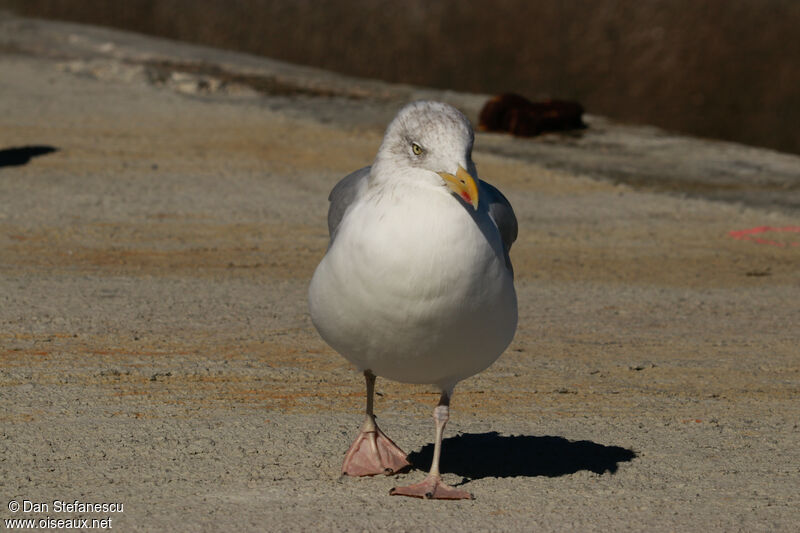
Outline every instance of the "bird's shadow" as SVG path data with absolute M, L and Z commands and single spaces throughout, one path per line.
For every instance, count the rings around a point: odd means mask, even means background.
M 32 158 L 57 151 L 58 149 L 54 147 L 45 145 L 30 145 L 25 146 L 0 149 L 0 167 L 15 166 L 19 166 L 27 164 Z
M 541 476 L 556 477 L 575 473 L 584 469 L 599 474 L 617 472 L 619 463 L 630 461 L 636 457 L 635 451 L 618 446 L 608 446 L 589 441 L 571 441 L 562 437 L 521 435 L 503 436 L 495 432 L 475 434 L 463 434 L 444 439 L 439 471 L 459 475 L 470 480 L 492 477 Z M 408 460 L 416 468 L 427 470 L 431 465 L 434 444 L 426 444 L 419 451 L 408 454 Z

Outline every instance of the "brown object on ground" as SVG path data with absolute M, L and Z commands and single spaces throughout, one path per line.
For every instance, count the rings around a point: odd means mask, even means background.
M 508 132 L 518 136 L 530 137 L 551 131 L 560 131 L 585 128 L 586 126 L 582 119 L 584 109 L 578 102 L 548 99 L 541 102 L 533 102 L 520 95 L 512 93 L 507 93 L 491 97 L 480 111 L 478 129 L 482 131 L 497 132 Z

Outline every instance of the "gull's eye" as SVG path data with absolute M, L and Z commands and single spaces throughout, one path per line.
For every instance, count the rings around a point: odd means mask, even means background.
M 417 143 L 412 141 L 411 145 L 412 151 L 415 155 L 419 156 L 420 155 L 424 152 L 423 148 Z

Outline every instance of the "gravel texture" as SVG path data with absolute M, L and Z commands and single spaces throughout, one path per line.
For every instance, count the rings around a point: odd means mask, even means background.
M 521 318 L 515 342 L 494 366 L 457 386 L 443 452 L 444 478 L 476 494 L 474 501 L 434 502 L 388 496 L 389 488 L 423 478 L 432 454 L 434 389 L 379 380 L 376 408 L 383 430 L 408 452 L 417 469 L 393 478 L 339 479 L 340 462 L 363 417 L 363 379 L 317 337 L 305 308 L 307 283 L 326 246 L 326 194 L 341 176 L 372 161 L 388 118 L 410 98 L 431 97 L 453 102 L 474 118 L 484 97 L 352 79 L 263 59 L 105 30 L 0 15 L 0 385 L 0 518 L 111 519 L 116 530 L 221 530 L 796 531 L 800 525 L 800 233 L 774 231 L 736 240 L 729 232 L 756 227 L 800 227 L 800 158 L 736 145 L 679 137 L 651 128 L 623 126 L 592 116 L 584 133 L 524 139 L 478 133 L 474 156 L 480 175 L 505 191 L 520 219 L 520 237 L 513 249 Z M 124 504 L 123 512 L 56 512 L 54 500 Z M 48 502 L 49 510 L 10 512 L 10 501 Z

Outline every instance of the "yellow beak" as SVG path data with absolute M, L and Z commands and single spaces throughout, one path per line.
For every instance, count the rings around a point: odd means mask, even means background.
M 477 210 L 479 201 L 478 193 L 478 189 L 476 181 L 464 168 L 459 165 L 455 177 L 451 174 L 443 172 L 438 173 L 444 180 L 449 188 L 466 202 L 472 205 L 475 210 Z

